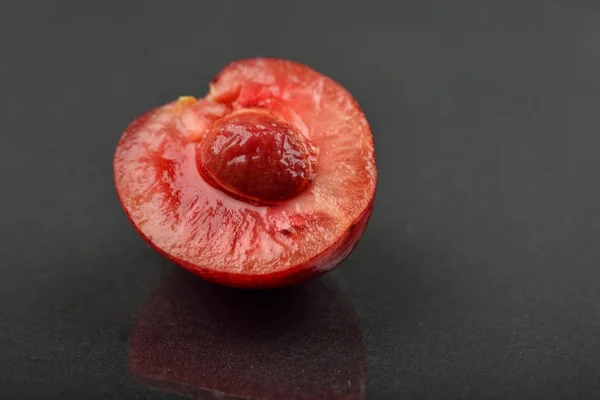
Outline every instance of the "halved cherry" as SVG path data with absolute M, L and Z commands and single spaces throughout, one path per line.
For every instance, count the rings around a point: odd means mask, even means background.
M 251 59 L 231 63 L 222 70 L 210 85 L 210 92 L 203 100 L 185 97 L 150 111 L 139 117 L 127 128 L 118 145 L 114 160 L 115 181 L 118 194 L 125 211 L 135 227 L 150 245 L 181 266 L 211 281 L 231 286 L 262 288 L 287 285 L 311 278 L 336 266 L 350 253 L 364 232 L 372 210 L 376 183 L 376 169 L 372 137 L 367 121 L 353 97 L 340 85 L 306 66 L 290 61 L 274 59 Z

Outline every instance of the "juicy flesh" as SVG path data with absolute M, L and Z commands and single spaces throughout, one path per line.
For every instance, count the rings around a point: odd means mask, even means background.
M 305 66 L 284 60 L 254 59 L 233 63 L 224 68 L 212 83 L 209 95 L 199 101 L 176 101 L 153 110 L 136 119 L 123 134 L 115 155 L 115 181 L 122 204 L 138 231 L 155 247 L 173 259 L 193 269 L 239 275 L 264 275 L 282 272 L 302 264 L 317 269 L 330 269 L 329 260 L 318 257 L 334 248 L 370 210 L 376 185 L 376 170 L 371 133 L 365 117 L 351 95 L 337 83 Z M 197 160 L 203 146 L 203 140 L 209 140 L 211 126 L 234 111 L 257 107 L 268 110 L 290 125 L 312 145 L 315 160 L 311 165 L 312 181 L 295 196 L 273 205 L 259 206 L 237 199 L 208 183 L 199 171 Z

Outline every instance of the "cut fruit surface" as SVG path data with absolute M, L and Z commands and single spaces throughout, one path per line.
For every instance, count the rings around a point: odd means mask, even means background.
M 347 256 L 361 237 L 371 213 L 377 179 L 372 137 L 367 121 L 353 97 L 340 85 L 306 66 L 294 62 L 274 59 L 251 59 L 231 63 L 220 72 L 210 85 L 210 93 L 202 100 L 186 97 L 149 111 L 131 123 L 119 141 L 114 160 L 115 182 L 121 203 L 136 229 L 153 247 L 181 266 L 211 281 L 232 286 L 263 288 L 293 284 L 333 268 Z

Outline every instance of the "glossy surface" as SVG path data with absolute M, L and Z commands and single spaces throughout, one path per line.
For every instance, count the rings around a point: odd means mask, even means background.
M 228 397 L 190 387 L 191 393 L 182 395 L 178 382 L 218 383 L 220 375 L 202 356 L 225 360 L 251 360 L 255 370 L 242 371 L 240 381 L 273 373 L 279 388 L 307 388 L 308 381 L 274 370 L 254 356 L 270 361 L 281 355 L 280 349 L 318 361 L 306 376 L 321 384 L 339 384 L 343 376 L 359 376 L 364 361 L 365 400 L 541 400 L 600 399 L 600 290 L 600 173 L 598 153 L 600 146 L 600 11 L 594 1 L 311 1 L 198 1 L 90 2 L 0 2 L 0 72 L 0 337 L 0 400 L 208 400 Z M 356 96 L 373 129 L 379 171 L 376 206 L 362 241 L 340 267 L 308 284 L 306 299 L 291 288 L 290 302 L 278 296 L 251 298 L 222 295 L 150 249 L 130 225 L 115 194 L 111 162 L 120 134 L 135 115 L 184 95 L 202 96 L 221 65 L 233 59 L 260 55 L 299 60 L 335 78 Z M 137 332 L 154 333 L 155 362 L 150 373 L 175 380 L 175 387 L 138 378 L 129 369 L 134 346 L 144 361 L 151 358 L 153 347 Z M 168 357 L 188 352 L 191 365 L 208 366 L 200 377 Z M 161 334 L 172 325 L 172 337 Z
M 172 274 L 151 297 L 141 311 L 133 328 L 128 355 L 128 371 L 133 380 L 151 387 L 196 398 L 227 396 L 270 400 L 286 398 L 320 400 L 341 398 L 349 400 L 364 399 L 366 371 L 362 328 L 353 306 L 327 278 L 289 289 L 260 292 L 239 291 L 210 285 L 181 272 Z
M 232 286 L 259 288 L 280 286 L 302 281 L 331 269 L 347 256 L 364 232 L 373 207 L 377 176 L 371 132 L 364 115 L 349 92 L 332 80 L 301 64 L 277 59 L 250 59 L 229 63 L 211 84 L 210 93 L 200 106 L 187 97 L 147 112 L 129 125 L 119 142 L 114 158 L 115 185 L 125 211 L 140 234 L 156 249 L 185 268 L 215 282 Z M 269 170 L 249 180 L 244 177 L 283 161 L 294 166 Z M 244 156 L 260 158 L 255 164 L 226 165 Z M 269 201 L 279 195 L 289 198 L 265 207 L 257 197 L 266 196 Z M 278 178 L 281 171 L 298 175 Z M 261 155 L 257 148 L 264 148 L 267 152 Z M 245 142 L 232 147 L 232 141 Z M 222 109 L 210 103 L 223 104 Z M 262 115 L 255 107 L 265 110 Z

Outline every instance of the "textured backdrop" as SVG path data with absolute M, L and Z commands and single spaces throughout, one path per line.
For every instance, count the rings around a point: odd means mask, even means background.
M 185 353 L 218 337 L 229 309 L 217 306 L 218 316 L 197 299 L 181 301 L 165 282 L 199 286 L 198 294 L 215 289 L 194 281 L 148 247 L 129 224 L 118 203 L 112 180 L 112 155 L 122 130 L 141 112 L 184 95 L 203 95 L 214 74 L 230 60 L 254 56 L 282 57 L 300 61 L 339 81 L 356 96 L 372 126 L 380 175 L 375 212 L 361 244 L 342 266 L 314 285 L 335 285 L 333 292 L 314 286 L 291 295 L 290 306 L 309 310 L 292 321 L 278 322 L 278 314 L 241 316 L 252 323 L 231 327 L 248 333 L 246 340 L 276 340 L 270 335 L 284 334 L 293 354 L 319 355 L 318 362 L 335 364 L 336 348 L 348 353 L 340 361 L 344 368 L 321 368 L 324 385 L 336 374 L 353 373 L 351 384 L 365 382 L 367 399 L 426 399 L 569 398 L 594 399 L 600 398 L 600 161 L 600 8 L 596 2 L 511 1 L 431 1 L 366 2 L 340 1 L 92 2 L 71 1 L 5 2 L 0 6 L 0 388 L 2 399 L 177 399 L 179 391 L 134 379 L 131 369 L 133 339 L 152 306 L 165 315 L 195 315 L 192 305 L 208 318 L 206 333 L 194 319 Z M 235 364 L 256 350 L 228 337 L 225 348 Z M 301 388 L 304 380 L 280 373 L 283 388 Z M 312 331 L 306 321 L 325 331 L 305 341 L 293 332 Z M 173 340 L 157 353 L 166 354 L 181 344 Z M 216 303 L 238 296 L 217 291 Z M 216 379 L 219 391 L 227 392 L 229 381 Z M 339 308 L 349 315 L 342 323 L 335 319 Z M 326 327 L 339 330 L 340 341 Z M 320 293 L 309 302 L 306 293 Z M 212 380 L 210 368 L 201 375 Z

